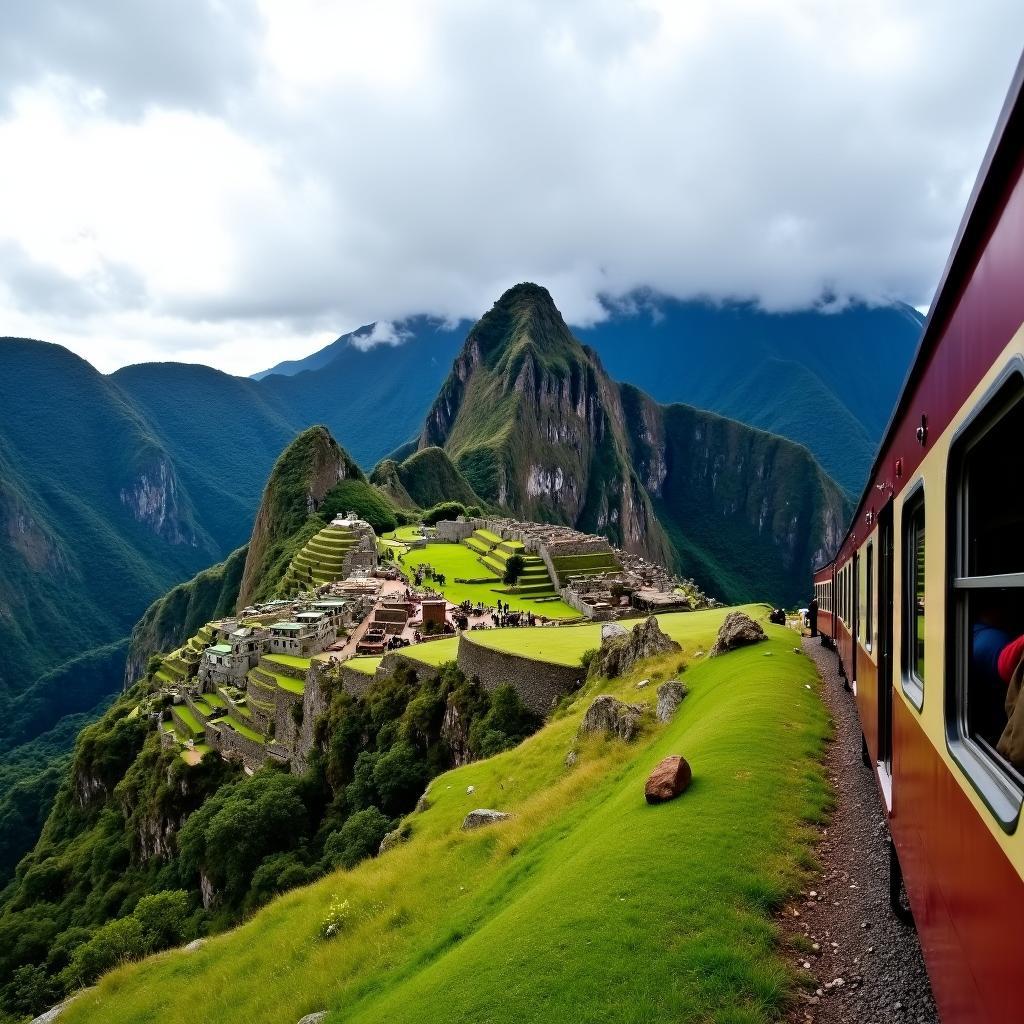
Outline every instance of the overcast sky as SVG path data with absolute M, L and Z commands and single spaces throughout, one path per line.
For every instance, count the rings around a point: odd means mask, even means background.
M 1018 0 L 891 2 L 692 0 L 659 3 L 589 0 L 323 2 L 316 0 L 4 0 L 0 8 L 0 333 L 62 342 L 104 370 L 152 358 L 202 361 L 240 374 L 307 353 L 360 324 L 419 313 L 476 318 L 508 285 L 527 278 L 547 285 L 570 322 L 585 323 L 602 314 L 598 298 L 646 286 L 677 296 L 748 297 L 773 310 L 807 307 L 827 293 L 844 298 L 929 303 L 1024 42 L 1024 5 Z

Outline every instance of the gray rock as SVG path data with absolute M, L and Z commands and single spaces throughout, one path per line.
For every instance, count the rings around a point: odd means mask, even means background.
M 328 1015 L 327 1011 L 317 1011 L 303 1016 L 296 1024 L 322 1024 L 326 1019 Z
M 422 813 L 429 809 L 431 805 L 427 792 L 424 792 L 419 799 L 414 809 L 416 813 Z
M 405 827 L 399 827 L 385 834 L 381 842 L 378 853 L 382 854 L 408 841 L 411 832 Z
M 191 941 L 184 946 L 184 950 L 187 952 L 193 952 L 199 950 L 207 943 L 208 939 L 200 937 Z
M 636 684 L 636 689 L 641 689 L 645 688 L 649 685 L 650 681 L 649 679 L 643 679 Z
M 52 1024 L 67 1007 L 71 1002 L 74 997 L 71 997 L 46 1011 L 41 1015 L 33 1019 L 29 1024 Z
M 659 722 L 667 722 L 673 717 L 680 704 L 688 694 L 688 688 L 682 683 L 676 680 L 668 680 L 657 688 L 657 696 L 656 717 Z
M 465 818 L 462 825 L 462 830 L 471 830 L 510 819 L 511 815 L 507 813 L 491 809 L 480 808 L 469 812 Z
M 579 757 L 578 751 L 574 748 L 571 748 L 567 754 L 565 760 L 565 766 L 568 768 L 573 768 L 578 763 Z
M 602 625 L 601 630 L 601 637 L 602 641 L 617 636 L 622 636 L 626 635 L 628 631 L 621 624 L 614 622 L 609 622 Z
M 596 734 L 631 742 L 638 734 L 644 709 L 642 705 L 627 704 L 606 693 L 595 698 L 586 712 L 578 730 L 578 736 Z
M 736 611 L 728 614 L 720 628 L 716 641 L 710 652 L 710 657 L 715 657 L 733 650 L 765 640 L 766 636 L 762 627 L 756 622 L 743 612 Z
M 681 651 L 680 645 L 661 630 L 655 617 L 650 615 L 646 620 L 634 626 L 630 632 L 616 635 L 603 639 L 597 655 L 590 662 L 589 675 L 611 678 L 624 674 L 641 660 L 672 651 Z

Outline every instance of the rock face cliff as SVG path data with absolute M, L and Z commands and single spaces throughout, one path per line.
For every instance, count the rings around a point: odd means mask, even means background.
M 842 493 L 803 447 L 728 419 L 683 405 L 662 406 L 637 389 L 611 381 L 594 353 L 574 339 L 546 290 L 534 284 L 521 284 L 507 291 L 473 328 L 423 426 L 419 447 L 441 446 L 482 498 L 516 515 L 535 520 L 565 523 L 604 535 L 619 546 L 676 567 L 724 600 L 768 599 L 788 604 L 804 595 L 812 562 L 836 543 L 849 510 Z
M 650 500 L 630 464 L 626 423 L 617 387 L 604 372 L 596 356 L 573 338 L 546 289 L 527 283 L 509 290 L 472 329 L 426 420 L 419 442 L 420 449 L 442 446 L 479 496 L 487 501 L 531 520 L 565 523 L 602 533 L 624 548 L 663 561 L 671 560 L 671 546 L 653 511 Z

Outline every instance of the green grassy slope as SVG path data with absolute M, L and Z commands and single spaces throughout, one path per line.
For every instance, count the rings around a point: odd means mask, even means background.
M 431 808 L 408 818 L 413 839 L 398 850 L 280 898 L 247 924 L 191 954 L 175 952 L 119 969 L 74 1001 L 63 1021 L 292 1024 L 306 1012 L 329 1008 L 331 1022 L 550 1021 L 648 1022 L 681 1021 L 755 1022 L 778 1019 L 792 981 L 779 952 L 772 913 L 795 886 L 807 857 L 808 821 L 820 818 L 829 794 L 817 759 L 828 727 L 811 661 L 792 651 L 792 633 L 769 626 L 770 643 L 692 665 L 685 676 L 691 692 L 671 724 L 650 727 L 634 746 L 595 741 L 583 746 L 579 765 L 569 770 L 563 764 L 588 698 L 601 690 L 652 703 L 655 693 L 633 686 L 640 674 L 660 680 L 678 672 L 679 654 L 644 665 L 626 679 L 596 684 L 563 715 L 513 751 L 441 775 L 430 785 Z M 685 753 L 696 775 L 689 793 L 669 804 L 647 807 L 642 782 L 653 765 L 667 753 Z M 349 901 L 349 923 L 341 936 L 327 943 L 316 937 L 333 896 Z M 471 833 L 458 830 L 464 815 L 475 806 L 512 811 L 513 821 Z M 695 616 L 685 646 L 707 648 L 714 636 L 713 621 Z

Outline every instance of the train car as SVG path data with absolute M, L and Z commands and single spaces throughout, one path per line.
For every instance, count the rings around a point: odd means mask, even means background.
M 1024 1021 L 1024 954 L 1019 940 L 1024 931 L 1024 698 L 1014 699 L 1024 680 L 1013 641 L 1024 634 L 1024 59 L 1019 65 L 927 319 L 918 349 L 847 534 L 833 560 L 813 575 L 823 638 L 834 643 L 860 715 L 866 756 L 887 808 L 893 847 L 893 878 L 901 874 L 942 1019 L 946 1024 Z

